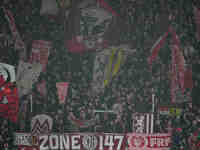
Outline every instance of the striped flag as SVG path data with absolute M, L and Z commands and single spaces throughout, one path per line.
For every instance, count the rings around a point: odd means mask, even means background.
M 24 42 L 23 42 L 19 33 L 16 27 L 15 20 L 13 15 L 11 11 L 7 9 L 6 10 L 3 6 L 3 8 L 5 15 L 6 18 L 9 24 L 10 29 L 12 33 L 14 41 L 15 41 L 15 49 L 17 50 L 21 49 L 25 50 L 26 49 L 25 46 Z
M 150 134 L 148 133 L 153 133 L 154 123 L 154 114 L 152 113 L 134 113 L 133 116 L 133 127 L 132 129 L 134 133 L 145 133 Z

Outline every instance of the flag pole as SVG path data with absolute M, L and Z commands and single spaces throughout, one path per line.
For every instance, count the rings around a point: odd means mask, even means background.
M 150 133 L 153 134 L 153 130 L 154 126 L 153 128 L 154 124 L 154 119 L 155 105 L 155 97 L 154 90 L 152 87 L 152 107 L 151 120 L 151 129 Z
M 33 105 L 32 96 L 32 92 L 30 95 L 30 108 L 31 106 L 30 110 L 32 114 L 33 111 Z

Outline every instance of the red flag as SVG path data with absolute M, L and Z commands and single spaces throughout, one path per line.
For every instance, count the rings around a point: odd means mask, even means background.
M 57 90 L 59 99 L 60 101 L 59 102 L 60 104 L 64 104 L 65 103 L 65 99 L 67 95 L 67 92 L 69 84 L 68 82 L 60 82 L 56 83 Z
M 173 41 L 172 58 L 171 76 L 171 94 L 172 102 L 176 101 L 175 100 L 175 92 L 178 84 L 179 85 L 181 86 L 182 93 L 184 94 L 185 89 L 184 86 L 184 82 L 185 78 L 184 77 L 185 69 L 184 64 L 185 66 L 185 60 L 182 52 L 180 48 L 181 46 L 180 41 L 176 33 L 171 26 L 170 28 L 169 26 L 169 32 L 173 33 L 172 34 Z M 160 49 L 163 45 L 167 36 L 168 36 L 168 32 L 166 32 L 154 45 L 152 48 L 152 54 L 148 59 L 149 66 L 150 65 L 152 65 L 152 63 L 156 58 Z
M 184 64 L 185 66 L 185 60 L 182 52 L 180 48 L 180 41 L 175 31 L 171 28 L 170 29 L 172 33 L 173 39 L 173 41 L 175 45 L 173 50 L 175 51 L 175 60 L 178 67 L 178 74 L 179 78 L 178 80 L 181 87 L 182 93 L 184 93 L 184 75 L 185 69 Z
M 109 6 L 108 3 L 107 3 L 103 0 L 97 0 L 97 1 L 100 5 L 100 6 L 104 8 L 110 12 L 115 16 L 120 16 L 112 9 L 113 8 Z
M 177 85 L 178 81 L 177 83 L 177 78 L 176 63 L 176 56 L 175 58 L 176 54 L 175 55 L 176 52 L 173 48 L 172 53 L 172 57 L 171 72 L 171 102 L 174 103 L 176 98 L 176 89 Z
M 156 41 L 156 42 L 151 49 L 152 53 L 152 54 L 148 59 L 149 66 L 150 65 L 152 65 L 152 63 L 156 58 L 158 54 L 161 47 L 163 46 L 166 39 L 168 35 L 168 32 L 165 33 L 165 34 L 158 39 L 158 41 Z
M 193 88 L 193 84 L 192 73 L 192 69 L 191 68 L 187 68 L 184 73 L 184 88 L 187 88 L 192 89 Z
M 5 80 L 1 78 L 3 77 L 1 76 L 0 75 L 1 80 L 0 78 L 1 83 L 0 83 L 2 91 L 1 89 L 0 94 L 0 116 L 1 116 L 10 120 L 13 122 L 17 122 L 18 110 L 18 104 L 19 100 L 18 99 L 18 95 L 16 86 L 9 82 L 10 83 L 5 83 Z M 5 84 L 2 84 L 3 83 Z

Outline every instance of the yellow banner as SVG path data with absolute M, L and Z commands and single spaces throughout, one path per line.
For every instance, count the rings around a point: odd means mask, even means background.
M 106 74 L 104 82 L 104 86 L 107 86 L 112 78 L 113 77 L 119 72 L 120 67 L 122 63 L 123 57 L 122 49 L 113 48 L 112 51 L 111 55 L 109 59 L 109 62 L 106 67 L 106 72 L 105 72 Z

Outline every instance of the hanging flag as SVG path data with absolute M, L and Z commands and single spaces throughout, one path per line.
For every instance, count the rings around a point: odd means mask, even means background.
M 3 8 L 5 15 L 6 18 L 9 24 L 10 29 L 12 33 L 14 41 L 15 41 L 15 49 L 17 50 L 21 49 L 25 50 L 26 49 L 25 46 L 24 42 L 23 42 L 19 33 L 16 27 L 15 20 L 13 15 L 11 11 L 7 9 L 6 10 L 3 6 Z
M 150 51 L 152 52 L 152 55 L 148 58 L 148 62 L 151 67 L 152 63 L 156 58 L 159 52 L 160 48 L 162 48 L 166 39 L 168 35 L 168 33 L 167 31 L 164 35 L 159 38 L 153 46 Z
M 122 63 L 123 56 L 122 49 L 114 48 L 112 50 L 111 56 L 109 58 L 109 63 L 107 65 L 105 73 L 104 86 L 107 86 L 110 82 L 111 80 L 118 72 Z
M 64 104 L 65 103 L 65 99 L 67 95 L 69 83 L 67 82 L 58 82 L 57 84 L 56 82 L 57 92 L 58 92 L 59 102 L 60 104 Z
M 185 60 L 182 52 L 180 49 L 181 46 L 180 41 L 176 33 L 171 26 L 170 28 L 169 26 L 169 31 L 157 41 L 152 48 L 152 55 L 148 58 L 148 62 L 151 67 L 152 63 L 156 58 L 160 49 L 163 45 L 168 35 L 168 32 L 170 32 L 172 35 L 173 42 L 172 57 L 171 77 L 171 94 L 172 102 L 174 102 L 176 98 L 175 97 L 175 96 L 177 85 L 180 85 L 182 92 L 183 95 L 185 90 L 184 85 L 184 75 L 185 69 L 184 64 L 185 66 Z
M 17 122 L 18 110 L 18 106 L 19 102 L 17 89 L 15 85 L 14 84 L 10 82 L 6 82 L 6 81 L 3 76 L 4 75 L 0 75 L 0 86 L 1 90 L 0 91 L 0 116 L 1 116 L 10 120 L 13 122 Z
M 183 94 L 185 90 L 184 87 L 184 78 L 185 66 L 184 68 L 185 64 L 185 60 L 182 52 L 180 47 L 181 47 L 180 41 L 175 31 L 171 28 L 170 29 L 170 30 L 172 34 L 174 44 L 174 48 L 173 49 L 175 52 L 175 59 L 178 69 L 178 78 L 179 76 L 178 80 L 181 87 L 182 92 Z
M 150 133 L 152 134 L 153 133 L 154 123 L 154 114 L 152 113 L 133 113 L 133 117 L 131 118 L 135 118 L 133 120 L 132 126 L 133 124 L 132 129 L 134 133 L 143 133 L 150 134 Z
M 118 49 L 114 48 L 112 50 L 111 56 L 109 58 L 109 63 L 107 65 L 105 75 L 106 76 L 104 82 L 104 86 L 107 86 L 109 81 L 110 81 L 110 79 L 112 75 L 112 69 L 113 61 L 117 50 Z
M 42 68 L 41 64 L 37 63 L 34 63 L 32 64 L 21 61 L 20 60 L 17 70 L 17 81 L 16 79 L 17 84 L 19 97 L 21 97 L 31 92 L 33 84 L 37 81 L 42 70 Z
M 178 85 L 177 77 L 176 64 L 175 50 L 172 50 L 172 57 L 171 72 L 171 79 L 170 77 L 171 81 L 171 92 L 170 90 L 171 94 L 171 102 L 173 102 L 174 104 L 176 97 L 176 89 Z
M 105 49 L 97 53 L 97 56 L 96 54 L 94 63 L 93 72 L 93 78 L 91 87 L 92 92 L 91 93 L 95 95 L 97 95 L 102 92 L 104 91 L 104 74 L 106 66 L 107 65 L 106 62 L 109 57 L 111 53 L 112 52 L 108 49 Z
M 187 68 L 186 70 L 185 68 L 184 77 L 184 88 L 188 88 L 192 90 L 193 86 L 192 72 L 192 68 Z
M 32 53 L 30 59 L 30 61 L 31 63 L 36 62 L 41 64 L 42 66 L 43 73 L 45 70 L 46 72 L 46 66 L 48 63 L 48 58 L 50 51 L 50 50 L 52 46 L 51 42 L 42 40 L 35 40 L 34 42 L 33 40 L 32 49 Z

